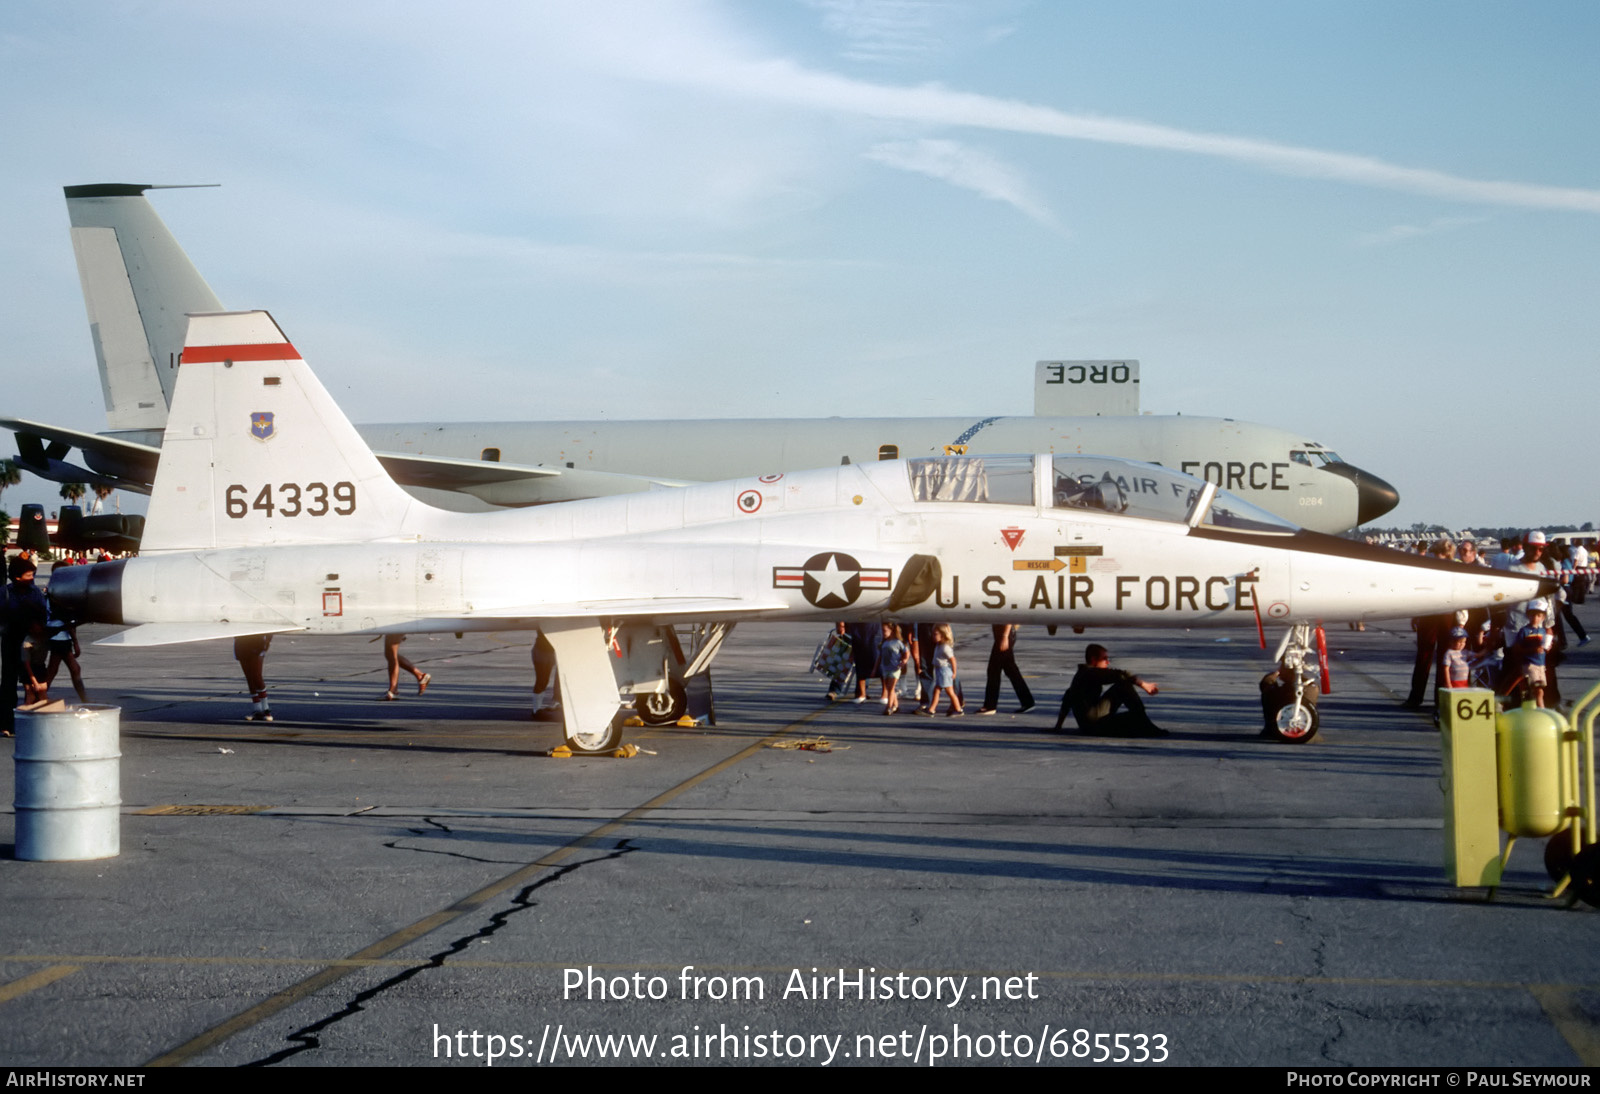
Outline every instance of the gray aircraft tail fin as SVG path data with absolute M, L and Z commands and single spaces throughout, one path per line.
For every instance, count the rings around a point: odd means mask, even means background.
M 222 311 L 222 305 L 143 194 L 147 189 L 162 188 L 146 184 L 99 184 L 65 187 L 73 244 L 101 381 L 110 430 L 164 429 L 190 313 Z

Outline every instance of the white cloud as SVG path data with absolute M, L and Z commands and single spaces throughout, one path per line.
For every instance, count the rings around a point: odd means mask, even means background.
M 867 152 L 868 158 L 885 165 L 926 175 L 975 192 L 988 199 L 1005 203 L 1041 223 L 1054 226 L 1055 218 L 1044 202 L 1012 168 L 985 152 L 950 140 L 920 139 L 879 144 Z
M 1443 217 L 1418 225 L 1408 224 L 1396 225 L 1380 231 L 1365 233 L 1356 238 L 1356 245 L 1362 247 L 1374 247 L 1390 245 L 1421 237 L 1447 232 L 1484 222 L 1485 217 Z
M 945 43 L 945 25 L 955 5 L 937 0 L 808 0 L 809 6 L 821 11 L 824 28 L 845 40 L 842 55 L 848 59 L 872 63 L 894 63 L 925 58 L 940 51 Z
M 690 50 L 665 49 L 655 42 L 638 51 L 628 39 L 611 38 L 602 45 L 594 58 L 620 76 L 715 91 L 747 100 L 758 100 L 821 111 L 933 125 L 983 129 L 1186 153 L 1228 160 L 1285 175 L 1318 178 L 1469 203 L 1600 213 L 1600 190 L 1470 178 L 1430 169 L 1404 166 L 1373 157 L 1222 134 L 1186 130 L 1153 123 L 1065 111 L 1047 106 L 948 89 L 939 85 L 893 86 L 820 71 L 780 58 L 753 59 L 717 49 L 712 40 L 698 40 Z

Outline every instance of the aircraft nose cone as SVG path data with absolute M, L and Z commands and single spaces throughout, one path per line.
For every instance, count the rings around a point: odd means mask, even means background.
M 1358 523 L 1367 523 L 1391 511 L 1398 505 L 1399 497 L 1397 490 L 1388 482 L 1368 472 L 1358 470 L 1356 482 L 1358 489 Z
M 1398 505 L 1399 497 L 1397 490 L 1386 481 L 1351 464 L 1339 462 L 1326 464 L 1323 469 L 1351 481 L 1356 486 L 1358 494 L 1357 523 L 1364 524 L 1391 511 Z

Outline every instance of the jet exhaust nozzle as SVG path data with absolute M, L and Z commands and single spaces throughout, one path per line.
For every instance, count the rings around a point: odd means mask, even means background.
M 123 623 L 122 602 L 122 578 L 127 559 L 52 570 L 46 593 L 57 616 L 75 623 L 87 622 L 117 624 Z

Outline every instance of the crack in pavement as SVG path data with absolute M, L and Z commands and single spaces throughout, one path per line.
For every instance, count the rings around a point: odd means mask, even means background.
M 329 1027 L 364 1010 L 368 1001 L 429 969 L 441 968 L 449 958 L 461 953 L 474 942 L 486 939 L 504 927 L 513 915 L 539 905 L 530 897 L 534 892 L 587 865 L 618 859 L 639 849 L 630 845 L 632 838 L 623 838 L 609 854 L 558 867 L 551 873 L 527 885 L 512 898 L 511 906 L 493 914 L 485 925 L 473 932 L 451 942 L 443 949 L 414 965 L 357 994 L 341 1009 L 288 1034 L 285 1039 L 295 1043 L 272 1054 L 244 1065 L 250 1067 L 272 1066 L 306 1051 L 322 1047 L 318 1035 Z

